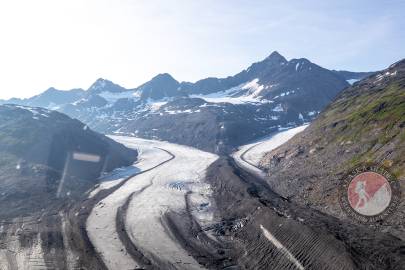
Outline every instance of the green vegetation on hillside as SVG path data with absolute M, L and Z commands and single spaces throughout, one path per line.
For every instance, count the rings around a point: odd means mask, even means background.
M 325 143 L 334 143 L 343 145 L 352 143 L 361 144 L 362 151 L 354 155 L 346 164 L 342 164 L 343 167 L 352 167 L 357 165 L 362 162 L 368 162 L 378 160 L 388 167 L 392 167 L 393 172 L 399 177 L 405 174 L 405 86 L 404 79 L 393 80 L 393 81 L 382 87 L 377 87 L 373 86 L 368 88 L 361 84 L 356 86 L 352 89 L 345 92 L 328 108 L 315 124 L 318 130 L 327 131 L 327 136 L 324 137 Z M 390 144 L 395 145 L 395 154 L 390 153 Z M 389 156 L 393 159 L 380 159 L 385 156 Z

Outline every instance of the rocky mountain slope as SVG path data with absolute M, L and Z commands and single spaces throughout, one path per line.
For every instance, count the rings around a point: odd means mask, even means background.
M 334 73 L 342 77 L 346 80 L 351 84 L 352 84 L 366 77 L 368 77 L 372 75 L 377 72 L 354 72 L 342 70 L 332 70 Z
M 405 166 L 405 59 L 392 65 L 387 69 L 356 83 L 351 87 L 344 90 L 332 104 L 328 106 L 306 130 L 296 136 L 286 144 L 265 155 L 261 162 L 261 166 L 267 170 L 269 174 L 268 182 L 275 191 L 298 202 L 312 206 L 322 211 L 338 217 L 345 218 L 338 201 L 338 187 L 345 174 L 358 164 L 366 162 L 378 163 L 388 168 L 395 175 L 402 185 L 402 194 L 404 194 Z M 405 240 L 404 230 L 405 206 L 403 202 L 389 220 L 384 220 L 385 230 L 389 230 Z
M 0 218 L 7 218 L 28 215 L 51 208 L 57 208 L 62 203 L 79 197 L 92 186 L 97 183 L 97 179 L 101 173 L 110 171 L 115 168 L 132 164 L 137 155 L 136 151 L 128 149 L 110 139 L 91 130 L 87 126 L 60 113 L 40 108 L 11 105 L 0 105 L 0 205 Z
M 76 101 L 86 94 L 83 89 L 74 89 L 67 91 L 59 90 L 52 87 L 42 93 L 27 99 L 21 99 L 13 98 L 9 100 L 5 101 L 0 101 L 0 103 L 9 103 L 28 106 L 50 108 L 48 109 L 57 108 L 61 104 L 66 104 L 71 103 Z
M 97 131 L 105 133 L 130 135 L 163 140 L 195 146 L 201 149 L 216 152 L 227 152 L 236 146 L 269 133 L 283 127 L 290 127 L 310 121 L 343 89 L 349 86 L 348 80 L 355 79 L 369 75 L 368 73 L 338 72 L 325 69 L 304 58 L 288 60 L 277 52 L 274 52 L 262 61 L 253 64 L 238 74 L 224 78 L 207 78 L 194 83 L 177 81 L 168 74 L 160 74 L 135 89 L 126 89 L 107 80 L 99 79 L 86 91 L 77 90 L 65 91 L 69 96 L 62 100 L 58 97 L 61 91 L 51 90 L 30 99 L 21 100 L 15 99 L 2 102 L 26 105 L 34 104 L 50 109 L 55 109 L 84 122 Z

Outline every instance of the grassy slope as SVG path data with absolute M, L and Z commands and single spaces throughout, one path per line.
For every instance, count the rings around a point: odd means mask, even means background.
M 323 134 L 323 140 L 329 144 L 333 143 L 342 144 L 349 142 L 356 143 L 364 145 L 361 152 L 357 153 L 343 165 L 351 167 L 363 162 L 377 161 L 381 162 L 388 167 L 392 167 L 393 172 L 399 177 L 403 176 L 405 171 L 405 79 L 400 79 L 389 83 L 383 90 L 372 90 L 366 93 L 362 93 L 361 85 L 342 95 L 337 101 L 332 104 L 319 120 L 315 122 L 312 128 Z M 391 156 L 385 151 L 387 144 L 395 144 L 395 152 Z M 355 96 L 350 95 L 357 91 Z

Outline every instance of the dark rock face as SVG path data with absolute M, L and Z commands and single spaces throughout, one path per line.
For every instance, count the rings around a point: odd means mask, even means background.
M 39 108 L 2 105 L 0 109 L 0 183 L 1 203 L 0 216 L 3 217 L 23 215 L 50 207 L 56 207 L 66 200 L 77 198 L 94 185 L 102 172 L 108 172 L 115 168 L 132 164 L 137 156 L 136 151 L 130 150 L 106 137 L 90 130 L 87 126 L 60 113 Z
M 143 115 L 136 121 L 121 128 L 120 132 L 127 133 L 134 132 L 138 136 L 166 140 L 193 146 L 208 151 L 223 153 L 231 151 L 233 147 L 241 144 L 254 138 L 263 136 L 277 130 L 281 121 L 287 125 L 290 117 L 286 115 L 279 116 L 277 112 L 274 112 L 271 104 L 258 107 L 252 104 L 240 105 L 225 103 L 219 105 L 215 103 L 208 103 L 202 99 L 196 98 L 183 98 L 167 103 L 154 112 L 148 112 Z M 303 120 L 297 120 L 298 123 L 303 123 Z M 290 116 L 297 118 L 297 114 Z
M 125 91 L 128 91 L 125 88 L 111 82 L 111 81 L 100 78 L 99 78 L 92 84 L 88 90 L 88 94 L 99 94 L 103 92 L 117 93 Z
M 126 89 L 107 80 L 99 79 L 86 91 L 63 92 L 70 96 L 77 95 L 75 100 L 71 97 L 60 103 L 54 98 L 41 103 L 43 107 L 60 111 L 80 120 L 99 132 L 130 135 L 163 140 L 190 145 L 209 151 L 218 152 L 227 152 L 236 146 L 257 138 L 281 127 L 292 127 L 311 120 L 343 89 L 350 85 L 345 79 L 354 76 L 350 72 L 329 71 L 305 59 L 293 59 L 289 61 L 277 52 L 274 52 L 262 61 L 253 64 L 236 75 L 223 78 L 207 78 L 194 83 L 177 81 L 168 74 L 160 74 L 135 89 Z M 30 104 L 36 97 L 25 100 L 10 100 L 9 103 Z M 357 78 L 367 74 L 356 73 Z M 59 90 L 58 95 L 63 93 Z
M 173 97 L 186 95 L 179 90 L 180 83 L 174 79 L 171 75 L 166 73 L 164 74 L 160 74 L 156 76 L 146 83 L 138 87 L 137 91 L 141 92 L 141 99 L 146 100 L 150 99 L 157 100 L 162 99 L 166 97 Z
M 310 205 L 320 210 L 339 217 L 345 217 L 338 203 L 338 188 L 346 173 L 359 164 L 366 162 L 372 162 L 381 164 L 389 169 L 402 182 L 405 176 L 405 131 L 404 127 L 405 119 L 405 59 L 383 71 L 375 74 L 363 80 L 344 90 L 333 103 L 329 105 L 309 127 L 286 144 L 267 154 L 261 162 L 263 168 L 269 170 L 269 177 L 268 181 L 272 188 L 281 194 L 301 203 Z M 405 240 L 404 230 L 405 206 L 403 202 L 391 218 L 385 221 L 387 227 L 394 234 Z M 402 194 L 405 186 L 402 185 Z

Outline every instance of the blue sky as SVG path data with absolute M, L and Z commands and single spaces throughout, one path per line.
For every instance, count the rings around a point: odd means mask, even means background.
M 210 76 L 226 76 L 231 75 L 264 58 L 275 49 L 289 59 L 304 57 L 326 68 L 362 71 L 381 69 L 400 59 L 405 57 L 405 1 L 393 0 L 380 1 L 372 0 L 333 0 L 315 1 L 301 0 L 277 1 L 245 0 L 39 0 L 0 1 L 0 71 L 2 79 L 0 98 L 8 98 L 12 96 L 27 97 L 41 92 L 51 86 L 61 89 L 80 87 L 86 88 L 99 77 L 107 78 L 126 87 L 135 87 L 159 73 L 168 72 L 180 81 L 193 81 Z

